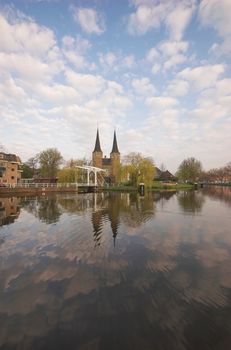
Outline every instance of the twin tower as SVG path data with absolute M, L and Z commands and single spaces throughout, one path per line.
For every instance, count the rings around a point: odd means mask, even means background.
M 112 150 L 110 154 L 110 158 L 103 157 L 103 153 L 101 149 L 98 128 L 97 130 L 96 139 L 94 151 L 92 153 L 92 162 L 93 166 L 101 168 L 107 170 L 107 175 L 106 173 L 105 180 L 110 184 L 114 184 L 119 182 L 120 162 L 120 153 L 118 149 L 116 134 L 115 130 L 114 132 L 114 136 Z

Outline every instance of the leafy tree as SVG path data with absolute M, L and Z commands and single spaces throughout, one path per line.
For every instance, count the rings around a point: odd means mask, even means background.
M 32 178 L 34 174 L 33 170 L 27 163 L 23 163 L 22 166 L 22 178 Z
M 128 155 L 124 157 L 124 163 L 121 168 L 121 174 L 122 180 L 128 180 L 128 178 L 130 182 L 133 186 L 137 186 L 140 182 L 144 182 L 146 186 L 150 187 L 152 184 L 155 173 L 155 168 L 154 163 L 152 158 L 142 156 L 140 153 L 138 153 L 133 152 L 128 154 Z
M 50 148 L 43 151 L 38 155 L 38 159 L 40 166 L 40 174 L 45 177 L 55 177 L 57 174 L 59 167 L 61 164 L 63 160 L 63 158 L 60 152 L 55 148 Z
M 77 159 L 71 159 L 66 162 L 66 167 L 72 168 L 77 166 L 77 165 L 81 166 L 86 165 L 90 165 L 91 163 L 92 162 L 88 159 L 84 157 L 85 158 Z
M 65 183 L 72 183 L 76 182 L 76 174 L 77 172 L 75 168 L 73 167 L 71 168 L 64 168 L 58 171 L 57 178 L 58 176 L 58 182 Z
M 178 168 L 177 174 L 176 174 L 179 179 L 185 181 L 196 181 L 199 179 L 202 172 L 202 165 L 200 161 L 195 159 L 196 158 L 192 157 L 182 161 L 182 162 Z
M 90 165 L 90 161 L 86 158 L 81 158 L 83 159 L 71 159 L 67 161 L 65 167 L 62 169 L 58 171 L 58 181 L 64 183 L 75 183 L 76 181 L 79 182 L 84 182 L 83 177 L 84 179 L 84 173 L 86 176 L 86 171 L 85 173 L 80 169 L 76 168 L 76 166 Z

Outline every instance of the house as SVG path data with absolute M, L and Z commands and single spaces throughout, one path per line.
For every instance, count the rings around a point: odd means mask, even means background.
M 167 170 L 163 171 L 162 171 L 158 168 L 156 166 L 156 174 L 154 180 L 159 181 L 177 181 L 177 178 Z
M 22 170 L 21 168 L 22 164 L 20 158 L 14 154 L 9 154 L 2 152 L 0 152 L 0 186 L 7 185 L 15 185 L 20 181 L 21 177 Z

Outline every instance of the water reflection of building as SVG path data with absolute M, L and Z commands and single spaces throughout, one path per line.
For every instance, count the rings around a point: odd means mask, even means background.
M 110 198 L 114 195 L 112 193 L 105 195 L 104 193 L 96 194 L 95 192 L 93 201 L 94 205 L 93 204 L 92 218 L 93 232 L 94 240 L 96 245 L 100 245 L 101 238 L 104 224 L 104 222 L 108 221 L 110 222 L 114 244 L 115 246 L 116 235 L 117 237 L 120 221 L 119 223 L 120 205 L 121 204 L 120 197 L 118 194 L 114 198 Z
M 115 245 L 117 234 L 118 236 L 118 230 L 121 223 L 125 223 L 131 227 L 138 227 L 143 223 L 149 220 L 154 216 L 155 212 L 155 208 L 154 201 L 155 199 L 151 193 L 142 198 L 136 193 L 122 193 L 111 192 L 107 193 L 95 193 L 93 201 L 94 202 L 92 214 L 92 219 L 93 231 L 94 239 L 97 245 L 100 245 L 100 241 L 102 234 L 104 223 L 109 220 L 111 228 L 113 240 Z
M 230 306 L 231 298 L 230 249 L 231 245 L 229 219 L 222 223 L 227 210 L 222 211 L 219 222 L 213 215 L 221 206 L 219 202 L 211 209 L 211 220 L 202 220 L 197 217 L 184 217 L 168 215 L 168 211 L 172 209 L 171 203 L 166 199 L 166 215 L 156 215 L 156 219 L 151 221 L 153 229 L 135 231 L 136 238 L 126 235 L 129 229 L 128 225 L 123 226 L 124 232 L 123 249 L 114 254 L 97 251 L 92 252 L 92 236 L 86 234 L 89 229 L 88 220 L 82 220 L 85 225 L 81 227 L 82 235 L 75 233 L 75 219 L 70 230 L 69 222 L 60 223 L 56 228 L 44 227 L 41 235 L 40 226 L 28 231 L 28 223 L 22 220 L 19 228 L 12 234 L 13 244 L 11 238 L 2 246 L 1 255 L 5 267 L 1 270 L 0 307 L 0 349 L 29 349 L 54 348 L 58 350 L 66 347 L 71 350 L 76 348 L 85 349 L 107 348 L 111 345 L 123 349 L 153 349 L 153 344 L 157 344 L 156 349 L 229 349 L 230 341 Z M 137 196 L 127 194 L 100 194 L 82 197 L 65 198 L 69 205 L 62 210 L 73 211 L 77 202 L 81 209 L 83 197 L 90 205 L 86 204 L 87 218 L 95 212 L 101 214 L 94 219 L 104 222 L 108 217 L 109 197 L 112 201 L 117 197 L 123 209 L 119 211 L 119 222 L 124 224 L 124 219 L 130 216 L 129 207 L 132 206 L 133 213 L 143 212 L 145 220 L 151 218 L 152 204 L 155 213 L 155 200 L 158 200 L 158 209 L 162 203 L 162 196 L 150 194 L 145 201 Z M 58 241 L 56 235 L 50 233 L 59 231 L 63 239 Z M 106 346 L 98 346 L 98 339 Z M 121 332 L 130 336 L 121 337 Z M 61 208 L 60 198 L 56 198 Z M 178 209 L 174 198 L 175 210 Z M 140 215 L 136 223 L 140 223 Z M 117 212 L 116 205 L 112 208 Z
M 229 186 L 208 186 L 203 189 L 203 195 L 205 195 L 209 197 L 214 199 L 218 199 L 220 202 L 224 202 L 229 206 L 231 206 L 231 187 Z
M 19 202 L 19 198 L 13 197 L 9 197 L 11 198 L 0 198 L 0 226 L 9 224 L 14 222 L 17 217 L 18 219 L 18 217 L 20 213 Z

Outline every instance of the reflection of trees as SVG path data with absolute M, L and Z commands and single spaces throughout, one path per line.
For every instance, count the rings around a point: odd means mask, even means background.
M 231 297 L 230 260 L 229 256 L 230 248 L 229 222 L 227 220 L 219 231 L 219 223 L 202 221 L 196 217 L 180 217 L 160 215 L 150 225 L 153 229 L 135 231 L 138 240 L 121 233 L 123 249 L 115 251 L 96 250 L 92 252 L 92 234 L 86 234 L 89 229 L 88 215 L 78 233 L 74 229 L 77 221 L 72 221 L 71 227 L 65 222 L 61 222 L 55 227 L 44 227 L 44 236 L 39 233 L 30 234 L 27 223 L 22 221 L 13 236 L 16 241 L 7 239 L 1 251 L 4 265 L 0 272 L 0 317 L 0 348 L 9 349 L 17 348 L 32 349 L 54 348 L 58 350 L 63 348 L 74 349 L 116 348 L 125 349 L 153 349 L 153 343 L 156 350 L 169 349 L 173 350 L 194 349 L 230 349 L 230 307 Z M 135 194 L 100 193 L 84 196 L 93 210 L 86 213 L 91 216 L 96 239 L 100 236 L 106 219 L 111 226 L 114 236 L 118 233 L 119 224 L 123 222 L 125 232 L 134 218 L 135 224 L 145 222 L 155 214 L 155 200 L 160 204 L 166 200 L 161 194 L 153 193 L 144 198 L 139 198 Z M 68 208 L 74 211 L 77 196 L 68 197 L 61 196 L 63 201 L 67 200 Z M 59 239 L 54 235 L 49 234 L 51 229 L 60 233 Z M 198 225 L 186 225 L 191 222 L 202 224 L 198 235 Z M 31 204 L 35 207 L 39 205 L 36 200 Z M 60 211 L 60 198 L 56 197 Z M 69 255 L 73 249 L 75 255 Z M 40 198 L 45 201 L 51 198 Z
M 104 220 L 109 220 L 111 225 L 113 240 L 114 238 L 114 244 L 118 231 L 119 225 L 123 222 L 132 227 L 138 227 L 143 223 L 149 220 L 153 217 L 154 213 L 154 203 L 153 197 L 151 193 L 147 194 L 144 198 L 135 193 L 122 193 L 110 192 L 108 193 L 104 193 L 94 194 L 94 209 L 92 213 L 92 222 L 93 226 L 94 238 L 99 246 L 100 242 L 100 238 L 102 233 L 103 225 Z
M 179 192 L 177 197 L 179 205 L 183 210 L 185 212 L 194 214 L 197 213 L 201 212 L 205 199 L 202 193 L 200 192 L 195 191 L 191 190 L 193 191 L 183 191 Z
M 221 202 L 223 202 L 229 206 L 231 206 L 231 187 L 227 186 L 208 186 L 210 187 L 205 187 L 203 190 L 203 194 L 209 197 L 209 198 L 218 200 Z
M 59 207 L 57 199 L 52 197 L 46 200 L 41 201 L 39 204 L 38 213 L 38 218 L 48 224 L 54 223 L 58 221 L 62 213 Z
M 131 193 L 129 199 L 129 206 L 125 207 L 125 209 L 121 216 L 122 216 L 122 220 L 128 225 L 131 227 L 137 227 L 151 219 L 155 214 L 155 210 L 154 201 L 152 194 L 153 193 L 147 193 L 144 197 L 140 197 L 139 195 L 135 193 Z
M 47 197 L 38 197 L 37 196 L 35 200 L 29 200 L 29 202 L 25 201 L 23 206 L 25 210 L 32 214 L 40 220 L 48 224 L 54 223 L 58 222 L 60 217 L 62 213 L 62 211 L 59 205 L 59 203 L 56 196 L 49 196 Z
M 92 218 L 94 238 L 98 245 L 100 244 L 100 240 L 102 233 L 104 220 L 108 220 L 110 221 L 114 243 L 118 233 L 118 229 L 121 222 L 131 227 L 138 227 L 152 218 L 155 214 L 155 206 L 154 202 L 162 201 L 162 205 L 172 197 L 175 193 L 175 191 L 170 191 L 168 192 L 148 193 L 143 197 L 139 196 L 139 194 L 133 192 L 129 193 L 119 193 L 115 192 L 103 193 L 97 193 L 93 194 L 93 207 Z
M 66 195 L 58 195 L 57 198 L 59 205 L 61 205 L 63 209 L 69 213 L 84 212 L 93 206 L 93 199 L 92 194 L 84 194 L 72 195 L 68 194 Z

